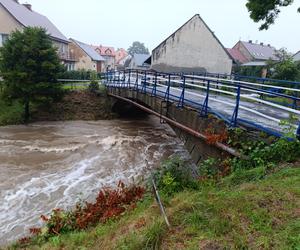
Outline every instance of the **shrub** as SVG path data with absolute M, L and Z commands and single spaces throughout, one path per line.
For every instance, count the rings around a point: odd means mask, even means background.
M 91 81 L 88 87 L 88 90 L 93 93 L 94 93 L 100 90 L 99 83 L 96 81 Z
M 104 223 L 113 218 L 119 216 L 129 208 L 134 208 L 136 203 L 141 200 L 144 194 L 144 188 L 135 186 L 131 187 L 126 187 L 121 181 L 116 190 L 106 189 L 101 190 L 98 195 L 95 203 L 87 203 L 83 204 L 79 203 L 74 211 L 66 211 L 59 209 L 54 209 L 52 213 L 49 217 L 42 215 L 41 218 L 45 225 L 43 228 L 31 228 L 29 232 L 39 240 L 47 239 L 64 233 L 86 229 L 99 223 L 100 222 Z M 20 244 L 27 244 L 31 239 L 27 237 L 20 240 Z
M 180 158 L 176 156 L 169 159 L 163 163 L 158 171 L 153 175 L 157 183 L 159 190 L 168 195 L 173 195 L 173 194 L 181 191 L 186 188 L 197 188 L 197 182 L 195 177 L 192 171 L 192 166 L 190 166 Z

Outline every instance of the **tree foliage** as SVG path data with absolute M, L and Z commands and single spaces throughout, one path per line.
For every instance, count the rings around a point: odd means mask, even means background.
M 136 41 L 128 48 L 128 52 L 132 57 L 135 54 L 149 54 L 149 52 L 148 48 L 145 47 L 144 43 L 143 43 Z
M 280 9 L 283 7 L 286 7 L 292 4 L 293 4 L 294 0 L 248 0 L 247 4 L 246 5 L 250 14 L 251 19 L 252 19 L 256 22 L 264 21 L 262 22 L 264 23 L 260 26 L 260 30 L 266 30 L 268 29 L 270 25 L 274 24 L 275 20 L 278 16 L 281 11 Z M 300 12 L 300 8 L 299 7 L 298 12 Z
M 267 64 L 269 69 L 270 75 L 271 73 L 270 77 L 276 79 L 294 81 L 300 80 L 299 78 L 300 72 L 300 65 L 294 61 L 291 55 L 284 49 L 280 49 L 276 54 L 276 57 L 279 58 L 279 61 L 268 61 Z
M 61 85 L 57 81 L 58 74 L 63 71 L 63 67 L 58 56 L 57 51 L 45 30 L 40 28 L 33 28 L 29 27 L 24 29 L 23 31 L 17 31 L 13 32 L 0 50 L 0 73 L 4 81 L 4 88 L 2 94 L 3 98 L 9 101 L 16 100 L 20 101 L 24 106 L 24 119 L 26 123 L 29 118 L 29 109 L 30 103 L 37 102 L 45 102 L 61 96 L 62 90 Z

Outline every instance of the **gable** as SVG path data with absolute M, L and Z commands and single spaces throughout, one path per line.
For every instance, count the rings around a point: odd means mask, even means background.
M 300 61 L 300 51 L 293 56 L 294 61 Z
M 209 72 L 230 73 L 232 64 L 232 58 L 218 39 L 201 18 L 199 15 L 196 15 L 182 26 L 164 41 L 156 48 L 152 51 L 152 65 L 163 65 L 163 71 L 172 71 L 178 68 L 190 69 L 190 73 L 195 69 L 200 69 L 200 68 Z M 159 71 L 154 67 L 152 68 Z
M 9 34 L 18 29 L 22 29 L 23 27 L 2 5 L 0 2 L 0 33 L 5 34 Z
M 46 29 L 49 34 L 54 40 L 58 40 L 65 43 L 68 43 L 68 40 L 57 28 L 48 18 L 34 11 L 29 10 L 29 9 L 22 4 L 19 3 L 13 0 L 0 0 L 0 3 L 3 8 L 22 26 L 29 27 L 41 27 L 45 29 Z

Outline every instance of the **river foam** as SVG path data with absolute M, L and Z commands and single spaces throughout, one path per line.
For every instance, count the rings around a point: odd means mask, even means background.
M 168 126 L 160 124 L 158 119 L 150 118 L 144 121 L 127 121 L 69 122 L 64 123 L 58 122 L 35 124 L 29 127 L 21 126 L 4 127 L 0 129 L 0 170 L 5 176 L 1 176 L 0 205 L 0 245 L 6 244 L 27 234 L 30 227 L 40 225 L 41 221 L 39 219 L 42 214 L 48 215 L 53 208 L 71 209 L 80 200 L 93 200 L 101 188 L 107 186 L 115 186 L 119 180 L 129 183 L 142 181 L 157 167 L 160 161 L 176 153 L 189 157 L 182 144 Z

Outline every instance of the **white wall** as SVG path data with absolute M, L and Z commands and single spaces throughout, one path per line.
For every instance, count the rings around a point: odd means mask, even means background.
M 232 60 L 223 48 L 202 21 L 197 14 L 195 17 L 156 49 L 152 52 L 152 68 L 159 71 L 170 71 L 168 72 L 177 71 L 195 71 L 205 71 L 213 73 L 225 73 L 230 74 L 232 67 Z

